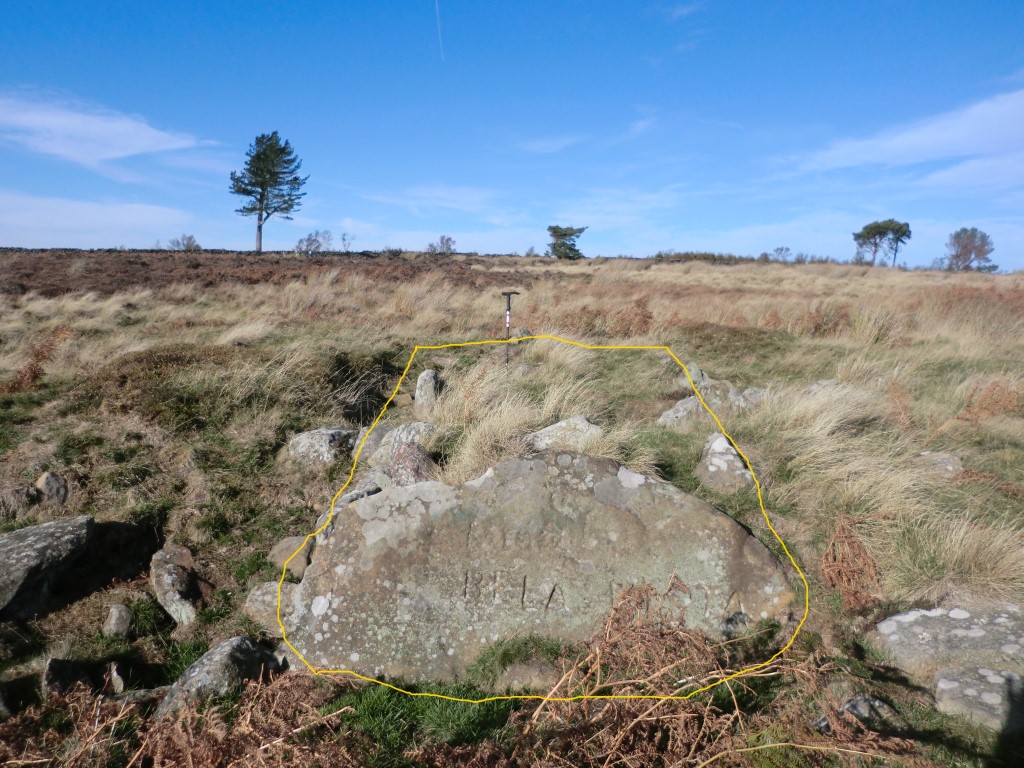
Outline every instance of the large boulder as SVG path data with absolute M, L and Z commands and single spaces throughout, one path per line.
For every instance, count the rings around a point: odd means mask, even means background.
M 359 431 L 338 426 L 317 429 L 296 435 L 290 439 L 287 446 L 288 452 L 291 456 L 307 463 L 325 463 L 335 461 L 339 456 L 350 453 Z
M 321 540 L 301 584 L 287 595 L 281 614 L 291 642 L 310 664 L 327 668 L 349 668 L 366 675 L 450 680 L 460 676 L 488 643 L 526 631 L 570 642 L 583 640 L 599 624 L 625 586 L 645 582 L 667 591 L 660 603 L 664 620 L 674 627 L 682 623 L 720 636 L 722 620 L 741 612 L 755 620 L 785 614 L 793 597 L 781 566 L 768 550 L 735 521 L 705 502 L 666 483 L 633 472 L 615 462 L 574 453 L 550 451 L 540 456 L 501 462 L 476 479 L 456 488 L 436 481 L 386 489 L 337 510 L 332 532 Z M 261 595 L 250 595 L 251 608 L 264 608 L 269 585 Z
M 41 610 L 58 575 L 85 551 L 93 531 L 93 519 L 83 516 L 38 524 L 0 535 L 0 617 L 28 617 Z
M 191 552 L 185 547 L 173 544 L 168 544 L 152 556 L 150 571 L 150 582 L 157 601 L 178 625 L 188 625 L 195 621 L 198 615 L 194 603 L 197 599 L 197 590 Z
M 179 679 L 171 686 L 155 713 L 155 718 L 159 719 L 171 714 L 190 701 L 206 697 L 225 695 L 241 687 L 245 681 L 262 678 L 279 667 L 275 656 L 248 637 L 241 636 L 231 638 L 217 645 L 189 667 Z
M 430 421 L 434 405 L 437 399 L 440 383 L 436 372 L 432 369 L 426 369 L 418 377 L 415 391 L 414 412 L 417 419 L 426 422 Z
M 963 716 L 995 730 L 1008 731 L 1024 728 L 1024 714 L 1018 705 L 1024 695 L 1024 617 L 1018 605 L 1006 605 L 996 609 L 968 603 L 958 607 L 927 610 L 917 609 L 895 615 L 879 623 L 869 637 L 874 645 L 914 681 L 933 690 L 939 711 Z
M 540 430 L 529 434 L 524 439 L 527 447 L 535 451 L 540 451 L 552 448 L 559 448 L 564 450 L 579 451 L 585 450 L 590 442 L 604 435 L 604 430 L 599 426 L 592 423 L 586 416 L 579 415 L 561 421 Z
M 744 462 L 727 438 L 722 433 L 714 433 L 707 438 L 703 448 L 701 458 L 694 470 L 695 475 L 706 488 L 725 493 L 734 493 L 754 486 L 752 475 Z

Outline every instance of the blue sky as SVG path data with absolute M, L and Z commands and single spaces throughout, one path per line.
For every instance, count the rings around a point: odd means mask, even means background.
M 853 254 L 852 232 L 873 219 L 909 221 L 914 235 L 904 254 L 909 264 L 927 264 L 942 253 L 950 231 L 975 225 L 992 235 L 1002 268 L 1024 267 L 1024 2 L 874 0 L 846 3 L 675 2 L 419 0 L 153 3 L 35 0 L 6 7 L 0 30 L 0 245 L 142 248 L 190 232 L 206 247 L 251 248 L 255 221 L 233 213 L 242 201 L 228 192 L 228 173 L 242 167 L 246 150 L 257 134 L 277 130 L 290 141 L 309 176 L 304 203 L 292 221 L 269 221 L 263 247 L 284 250 L 314 228 L 349 233 L 357 250 L 388 246 L 421 249 L 443 233 L 455 238 L 457 250 L 487 252 L 544 251 L 548 224 L 590 227 L 578 243 L 587 255 L 649 255 L 661 249 L 722 251 L 753 255 L 778 247 L 847 259 Z

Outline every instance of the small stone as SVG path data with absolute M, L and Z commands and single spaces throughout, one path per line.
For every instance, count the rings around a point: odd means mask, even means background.
M 285 568 L 286 561 L 289 574 L 301 579 L 310 561 L 310 557 L 313 541 L 302 536 L 295 536 L 285 538 L 272 548 L 267 559 L 279 570 Z
M 59 506 L 64 505 L 68 497 L 68 484 L 65 478 L 52 472 L 46 471 L 34 482 L 34 487 L 40 492 L 39 503 L 44 505 Z
M 753 478 L 742 459 L 725 436 L 720 433 L 712 433 L 705 443 L 700 461 L 693 472 L 703 485 L 717 491 L 728 493 L 738 492 L 753 486 Z
M 125 637 L 128 633 L 131 622 L 131 611 L 126 605 L 120 604 L 115 604 L 110 606 L 107 617 L 104 623 L 101 631 L 104 636 L 113 637 Z
M 970 618 L 970 613 L 960 608 L 955 608 L 949 611 L 948 616 L 953 619 L 960 620 Z
M 188 625 L 196 620 L 197 613 L 192 601 L 195 590 L 191 551 L 182 546 L 167 543 L 163 549 L 154 554 L 150 568 L 150 582 L 157 600 L 164 609 L 178 625 Z

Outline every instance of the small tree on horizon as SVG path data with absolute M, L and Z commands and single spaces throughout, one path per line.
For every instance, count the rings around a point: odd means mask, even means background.
M 911 232 L 909 223 L 889 219 L 884 221 L 875 221 L 864 226 L 860 232 L 853 233 L 853 238 L 857 246 L 855 258 L 855 263 L 862 263 L 866 261 L 865 254 L 870 253 L 872 266 L 876 265 L 877 257 L 880 252 L 891 254 L 893 267 L 895 267 L 896 258 L 901 246 L 911 238 Z
M 308 178 L 297 175 L 302 163 L 295 155 L 288 141 L 281 142 L 278 132 L 258 135 L 248 151 L 245 168 L 239 173 L 230 172 L 231 192 L 251 200 L 235 212 L 243 215 L 253 215 L 257 216 L 256 251 L 262 252 L 262 231 L 264 223 L 275 213 L 283 219 L 291 219 L 290 213 L 297 209 L 304 194 L 300 190 Z
M 179 238 L 171 238 L 168 242 L 168 248 L 173 251 L 194 252 L 202 251 L 202 248 L 194 236 L 189 234 L 184 234 Z
M 436 242 L 428 244 L 426 248 L 426 253 L 447 256 L 454 254 L 455 241 L 452 237 L 442 234 Z
M 552 225 L 547 228 L 552 240 L 550 244 L 546 255 L 565 260 L 580 260 L 583 256 L 576 245 L 576 238 L 585 231 L 588 227 L 575 228 Z
M 330 251 L 333 243 L 333 236 L 329 230 L 320 231 L 316 230 L 302 238 L 298 241 L 295 247 L 295 253 L 309 257 L 324 251 Z
M 950 234 L 947 244 L 947 254 L 943 262 L 944 268 L 950 271 L 965 271 L 972 270 L 984 272 L 995 272 L 999 267 L 991 262 L 990 255 L 994 249 L 991 237 L 986 233 L 974 227 L 968 228 L 964 227 Z

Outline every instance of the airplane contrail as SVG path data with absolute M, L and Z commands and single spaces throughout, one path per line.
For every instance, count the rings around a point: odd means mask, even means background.
M 435 0 L 435 9 L 437 24 L 437 29 L 441 61 L 444 62 L 445 60 L 441 28 L 439 5 L 439 0 Z

